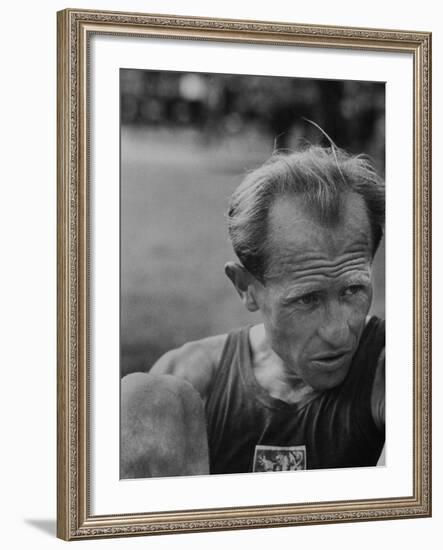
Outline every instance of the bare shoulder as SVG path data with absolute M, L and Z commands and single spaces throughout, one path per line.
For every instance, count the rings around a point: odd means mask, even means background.
M 170 374 L 178 377 L 190 382 L 199 393 L 204 400 L 206 398 L 210 383 L 220 360 L 226 340 L 228 334 L 221 334 L 189 342 L 178 348 L 172 350 L 163 355 L 154 365 L 150 371 L 151 374 Z

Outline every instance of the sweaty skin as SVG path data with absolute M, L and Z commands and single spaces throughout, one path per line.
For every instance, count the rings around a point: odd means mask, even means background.
M 371 246 L 369 224 L 363 201 L 358 195 L 349 194 L 342 205 L 342 223 L 329 227 L 322 225 L 299 200 L 292 198 L 277 199 L 270 211 L 268 249 L 270 253 L 265 283 L 253 282 L 255 299 L 263 317 L 264 330 L 255 334 L 255 347 L 258 351 L 256 375 L 259 379 L 268 368 L 274 371 L 275 385 L 267 388 L 274 394 L 276 386 L 285 387 L 286 398 L 293 392 L 291 401 L 297 399 L 297 393 L 332 388 L 344 380 L 364 327 L 372 299 L 371 268 Z

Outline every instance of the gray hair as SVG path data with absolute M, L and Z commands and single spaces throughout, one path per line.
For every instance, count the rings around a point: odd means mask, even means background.
M 338 223 L 340 215 L 340 206 L 345 195 L 350 192 L 355 192 L 363 198 L 371 229 L 372 254 L 374 255 L 383 236 L 385 212 L 385 192 L 384 183 L 377 174 L 370 160 L 365 155 L 352 155 L 334 146 L 326 148 L 318 146 L 310 146 L 305 149 L 287 154 L 275 152 L 265 164 L 249 173 L 231 196 L 228 213 L 228 230 L 235 253 L 245 268 L 260 281 L 264 282 L 267 266 L 266 248 L 269 211 L 277 196 L 300 195 L 312 213 L 326 226 Z

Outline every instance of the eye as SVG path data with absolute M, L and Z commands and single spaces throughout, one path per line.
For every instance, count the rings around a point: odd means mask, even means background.
M 295 300 L 294 301 L 295 304 L 303 306 L 313 306 L 318 304 L 320 300 L 319 294 L 312 292 L 301 296 Z
M 355 285 L 351 285 L 346 288 L 343 292 L 343 295 L 346 296 L 353 296 L 357 294 L 365 289 L 364 285 L 360 285 L 356 284 Z

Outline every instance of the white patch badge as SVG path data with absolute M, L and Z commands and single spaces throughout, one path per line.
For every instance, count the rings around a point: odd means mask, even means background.
M 254 455 L 252 472 L 288 471 L 307 470 L 306 445 L 290 446 L 278 446 L 256 445 Z

